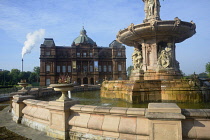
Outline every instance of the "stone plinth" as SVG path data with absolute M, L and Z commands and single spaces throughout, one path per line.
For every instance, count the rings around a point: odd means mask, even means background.
M 181 75 L 180 71 L 171 70 L 155 71 L 150 70 L 149 72 L 149 70 L 145 72 L 144 75 L 144 80 L 166 80 L 181 79 L 182 77 L 182 73 Z
M 79 102 L 75 101 L 50 101 L 48 106 L 47 109 L 49 109 L 50 113 L 50 120 L 49 131 L 48 129 L 47 134 L 48 136 L 60 139 L 67 139 L 69 138 L 68 133 L 68 118 L 70 115 L 70 110 L 69 108 L 73 105 Z
M 152 140 L 182 140 L 182 129 L 181 120 L 185 119 L 185 115 L 184 117 L 181 113 L 181 109 L 174 103 L 150 103 L 147 111 L 146 116 L 149 120 L 149 139 Z
M 12 107 L 13 109 L 12 104 L 13 96 L 16 95 L 26 95 L 28 93 L 26 92 L 22 92 L 24 91 L 20 92 L 22 91 L 18 92 L 13 92 L 9 94 L 10 102 L 10 110 L 8 111 L 12 111 Z
M 142 70 L 132 70 L 130 78 L 131 81 L 139 80 L 142 81 L 144 80 L 144 71 Z
M 14 97 L 13 95 L 13 101 L 12 99 L 13 103 L 12 102 L 13 111 L 14 115 L 13 113 L 13 119 L 16 123 L 20 123 L 23 115 L 22 111 L 25 106 L 26 106 L 23 101 L 23 100 L 28 99 L 34 99 L 34 96 L 28 95 L 23 96 L 19 95 L 15 95 Z

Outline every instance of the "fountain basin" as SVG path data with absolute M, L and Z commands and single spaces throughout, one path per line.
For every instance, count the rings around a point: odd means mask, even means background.
M 123 30 L 120 30 L 117 35 L 117 40 L 120 42 L 129 46 L 135 46 L 133 45 L 137 42 L 142 42 L 143 40 L 152 39 L 150 38 L 162 39 L 173 38 L 175 42 L 175 43 L 179 43 L 191 37 L 196 33 L 195 28 L 196 28 L 194 23 L 192 22 L 188 22 L 173 20 L 166 20 L 164 21 L 156 21 L 150 22 L 134 25 L 132 24 Z
M 52 84 L 48 86 L 55 88 L 53 89 L 56 91 L 61 91 L 62 93 L 61 97 L 56 101 L 65 101 L 70 100 L 70 99 L 67 94 L 68 91 L 72 91 L 74 87 L 74 84 Z

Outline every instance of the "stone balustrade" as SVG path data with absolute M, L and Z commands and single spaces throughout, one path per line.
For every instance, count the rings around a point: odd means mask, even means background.
M 82 139 L 99 139 L 122 140 L 122 139 L 129 140 L 151 140 L 155 139 L 159 140 L 168 139 L 172 140 L 179 139 L 210 139 L 210 109 L 181 109 L 174 103 L 150 103 L 147 108 L 133 108 L 111 107 L 84 105 L 75 104 L 78 102 L 72 100 L 63 102 L 59 101 L 41 101 L 27 98 L 33 98 L 33 96 L 25 96 L 15 95 L 13 101 L 13 118 L 17 123 L 21 123 L 38 130 L 46 132 L 48 136 L 61 139 L 68 139 L 69 137 L 73 140 Z
M 22 110 L 23 115 L 21 123 L 35 129 L 37 129 L 41 131 L 46 131 L 48 126 L 49 126 L 50 120 L 50 113 L 48 109 L 45 108 L 48 106 L 49 102 L 36 100 L 27 99 L 22 102 L 27 106 Z M 35 122 L 37 123 L 34 123 Z
M 186 119 L 182 121 L 182 126 L 183 138 L 188 139 L 210 139 L 210 109 L 182 109 L 182 114 L 185 115 Z
M 80 105 L 76 105 L 70 108 L 73 112 L 70 117 L 69 121 L 70 129 L 70 138 L 73 139 L 79 139 L 79 137 L 93 139 L 104 139 L 108 138 L 119 139 L 133 139 L 131 140 L 140 139 L 148 139 L 149 135 L 148 126 L 148 121 L 149 121 L 145 116 L 146 108 L 129 108 L 113 107 L 91 106 Z

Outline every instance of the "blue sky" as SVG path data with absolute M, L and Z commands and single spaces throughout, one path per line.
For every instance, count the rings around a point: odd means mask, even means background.
M 0 69 L 10 70 L 13 68 L 21 69 L 21 52 L 28 33 L 41 29 L 45 29 L 45 35 L 42 41 L 37 43 L 30 54 L 26 54 L 24 57 L 24 71 L 32 71 L 34 66 L 39 66 L 40 44 L 43 42 L 44 38 L 53 38 L 56 45 L 66 46 L 70 46 L 75 38 L 79 36 L 79 32 L 82 28 L 83 25 L 87 31 L 87 35 L 95 41 L 98 46 L 108 46 L 115 39 L 117 32 L 121 29 L 127 28 L 131 23 L 138 24 L 142 23 L 144 16 L 143 4 L 142 0 L 58 0 L 0 0 L 0 31 L 1 49 L 0 54 L 1 58 L 0 65 Z M 210 38 L 209 34 L 210 30 L 209 24 L 210 20 L 209 11 L 210 0 L 160 0 L 161 4 L 161 10 L 160 15 L 162 20 L 172 20 L 177 17 L 184 21 L 189 21 L 193 20 L 196 24 L 197 28 L 196 29 L 197 33 L 191 38 L 177 44 L 176 55 L 177 59 L 180 63 L 180 67 L 183 72 L 190 75 L 192 72 L 200 73 L 205 71 L 205 64 L 210 61 L 210 46 L 208 42 Z M 133 51 L 133 47 L 126 47 L 127 59 L 127 66 L 132 64 L 131 56 Z

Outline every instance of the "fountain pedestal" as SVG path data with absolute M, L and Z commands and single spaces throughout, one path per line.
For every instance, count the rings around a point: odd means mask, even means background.
M 62 93 L 61 97 L 55 101 L 67 101 L 71 100 L 68 96 L 68 91 L 72 91 L 74 88 L 74 84 L 51 84 L 50 87 L 53 87 L 55 91 L 61 91 Z
M 74 87 L 74 84 L 70 84 L 72 83 L 68 84 L 51 84 L 50 87 L 53 87 L 55 91 L 61 91 L 62 93 L 61 97 L 55 101 L 51 101 L 49 102 L 49 106 L 47 107 L 50 111 L 50 117 L 51 115 L 50 123 L 50 127 L 47 133 L 48 136 L 60 139 L 68 139 L 69 135 L 68 134 L 69 125 L 68 124 L 68 116 L 70 116 L 70 107 L 79 102 L 73 100 L 68 97 L 68 91 L 72 91 Z M 62 123 L 59 122 L 64 122 Z
M 25 88 L 28 86 L 28 83 L 24 82 L 20 81 L 22 82 L 18 82 L 18 86 L 19 84 L 22 88 L 23 89 L 19 90 L 20 92 L 29 91 Z

